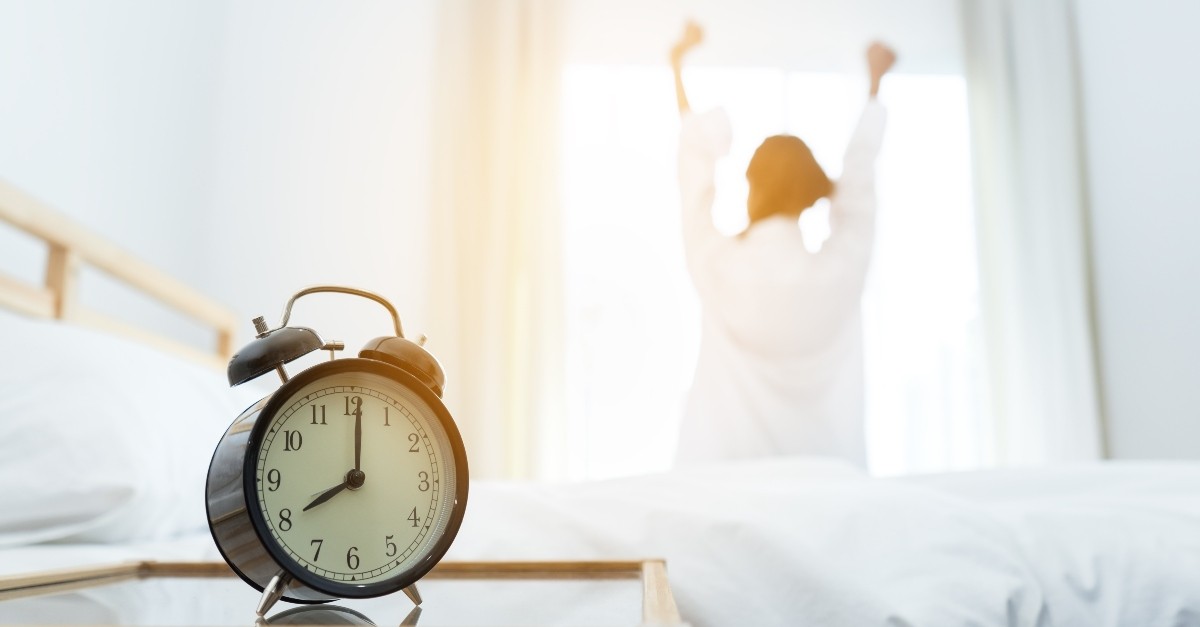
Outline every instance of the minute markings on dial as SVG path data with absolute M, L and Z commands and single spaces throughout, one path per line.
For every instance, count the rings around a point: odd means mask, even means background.
M 409 471 L 403 468 L 413 468 L 410 462 L 394 467 L 403 473 L 398 479 L 407 476 L 406 472 L 413 472 L 416 478 L 416 469 L 423 467 L 429 475 L 430 491 L 421 493 L 417 506 L 423 516 L 417 529 L 409 528 L 413 534 L 404 533 L 396 535 L 395 539 L 401 548 L 396 556 L 383 556 L 383 532 L 377 537 L 379 547 L 371 549 L 365 547 L 373 540 L 358 535 L 346 536 L 342 539 L 346 544 L 339 549 L 343 554 L 348 546 L 362 547 L 362 567 L 346 571 L 347 564 L 331 569 L 329 560 L 336 560 L 339 553 L 332 548 L 321 552 L 319 561 L 308 545 L 312 537 L 321 536 L 320 529 L 306 537 L 302 537 L 296 532 L 281 533 L 277 525 L 277 517 L 281 508 L 290 508 L 293 523 L 298 520 L 297 515 L 318 505 L 310 502 L 315 498 L 336 489 L 335 494 L 341 494 L 342 482 L 330 489 L 330 482 L 323 485 L 313 485 L 314 480 L 296 481 L 291 489 L 290 495 L 275 494 L 267 495 L 264 491 L 264 483 L 259 482 L 259 501 L 268 524 L 274 529 L 274 534 L 284 551 L 307 570 L 327 579 L 346 581 L 364 581 L 376 578 L 401 565 L 423 545 L 437 514 L 441 500 L 439 449 L 431 439 L 431 434 L 426 430 L 427 425 L 404 404 L 377 390 L 356 386 L 332 386 L 324 389 L 314 391 L 303 397 L 297 399 L 283 411 L 276 415 L 260 449 L 262 453 L 259 458 L 259 471 L 263 474 L 269 455 L 273 464 L 297 468 L 312 464 L 315 460 L 313 456 L 322 454 L 319 442 L 334 435 L 334 442 L 348 442 L 348 437 L 336 433 L 350 434 L 350 430 L 342 430 L 314 432 L 301 451 L 284 453 L 286 441 L 277 437 L 284 429 L 293 430 L 312 424 L 312 410 L 308 408 L 323 397 L 334 395 L 361 395 L 362 405 L 353 402 L 350 407 L 356 411 L 361 407 L 362 416 L 355 416 L 357 422 L 361 421 L 359 438 L 364 442 L 376 437 L 387 437 L 388 441 L 396 442 L 398 451 L 401 442 L 408 446 L 407 435 L 411 433 L 416 435 L 426 455 L 412 456 L 426 459 L 424 463 Z M 408 423 L 399 432 L 387 430 L 395 436 L 373 435 L 374 428 L 393 427 L 399 424 L 390 422 L 390 417 L 397 417 L 400 424 Z M 360 459 L 359 463 L 373 463 L 371 454 L 360 450 L 360 455 L 369 459 Z M 408 500 L 404 512 L 412 511 L 413 502 Z M 337 540 L 326 540 L 326 547 L 334 547 Z M 327 505 L 320 509 L 332 507 L 337 513 L 339 505 Z M 397 409 L 397 416 L 390 416 L 390 409 Z M 331 400 L 338 406 L 348 401 Z M 341 503 L 345 496 L 338 496 L 336 501 Z M 301 415 L 300 424 L 292 419 Z M 396 493 L 395 498 L 408 498 Z M 311 504 L 309 508 L 300 509 L 307 503 Z M 321 422 L 318 412 L 317 425 Z M 367 444 L 359 444 L 363 448 L 367 448 Z M 404 455 L 404 459 L 416 460 Z M 349 467 L 349 459 L 343 468 Z M 295 543 L 298 551 L 291 548 Z M 373 407 L 369 407 L 365 402 L 370 402 Z M 420 507 L 423 502 L 429 507 Z M 375 561 L 375 555 L 382 559 Z M 317 561 L 326 566 L 318 566 Z M 412 542 L 404 543 L 405 538 Z M 393 534 L 390 529 L 385 533 Z M 385 480 L 380 483 L 391 483 Z

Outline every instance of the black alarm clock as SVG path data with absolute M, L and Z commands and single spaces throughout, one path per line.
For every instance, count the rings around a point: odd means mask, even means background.
M 396 309 L 377 294 L 347 287 L 319 286 L 299 291 L 289 300 L 278 328 L 268 329 L 262 317 L 255 319 L 256 339 L 231 358 L 227 371 L 231 387 L 270 373 L 278 373 L 283 385 L 238 416 L 218 443 L 207 475 L 206 498 L 209 527 L 220 553 L 240 578 L 264 594 L 256 611 L 260 617 L 280 598 L 295 603 L 321 603 L 343 598 L 377 597 L 403 590 L 418 606 L 422 602 L 414 584 L 444 556 L 459 530 L 468 496 L 468 467 L 462 440 L 454 421 L 441 400 L 445 374 L 436 359 L 418 343 L 405 339 Z M 312 328 L 287 326 L 293 304 L 300 298 L 321 291 L 361 296 L 383 305 L 392 316 L 395 334 L 370 340 L 356 358 L 332 358 L 342 345 L 324 342 Z M 330 350 L 331 359 L 289 376 L 284 364 L 317 350 Z

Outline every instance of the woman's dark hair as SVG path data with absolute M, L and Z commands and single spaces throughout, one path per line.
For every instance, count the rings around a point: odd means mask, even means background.
M 813 156 L 807 145 L 797 137 L 788 135 L 777 135 L 766 138 L 755 152 L 749 163 L 746 174 L 750 189 L 747 206 L 750 223 L 778 214 L 796 216 L 822 198 L 833 193 L 833 184 Z

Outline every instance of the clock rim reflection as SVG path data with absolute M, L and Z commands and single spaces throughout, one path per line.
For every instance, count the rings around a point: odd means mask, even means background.
M 269 401 L 263 406 L 247 439 L 242 471 L 243 491 L 252 529 L 272 559 L 291 577 L 315 591 L 341 598 L 371 598 L 396 592 L 417 582 L 435 566 L 448 550 L 459 530 L 465 509 L 469 484 L 465 451 L 457 426 L 439 397 L 416 377 L 391 364 L 367 358 L 343 358 L 312 366 L 291 378 L 272 394 Z M 280 411 L 306 386 L 321 379 L 348 373 L 359 374 L 364 372 L 373 373 L 407 389 L 426 405 L 445 433 L 455 468 L 454 496 L 444 532 L 434 540 L 428 551 L 409 568 L 379 581 L 368 583 L 347 583 L 320 577 L 292 558 L 270 531 L 259 504 L 257 467 L 263 438 Z

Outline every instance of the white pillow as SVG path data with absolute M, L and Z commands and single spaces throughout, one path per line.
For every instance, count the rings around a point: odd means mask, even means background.
M 241 411 L 259 396 L 255 390 L 229 390 L 223 373 L 117 337 L 54 321 L 36 320 L 0 310 L 0 328 L 6 344 L 5 358 L 0 361 L 0 547 L 58 540 L 89 542 L 118 542 L 163 539 L 205 528 L 204 485 L 211 455 L 224 430 Z

